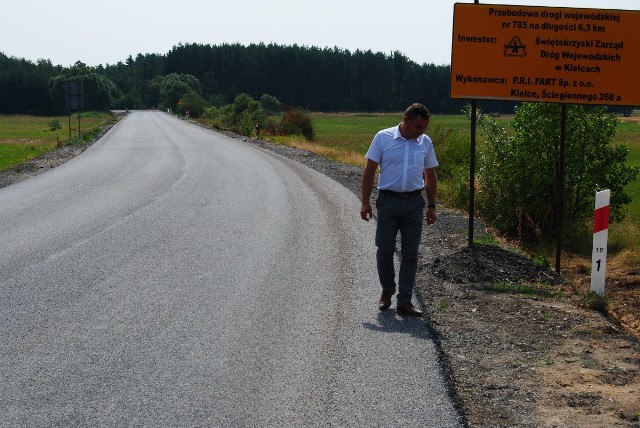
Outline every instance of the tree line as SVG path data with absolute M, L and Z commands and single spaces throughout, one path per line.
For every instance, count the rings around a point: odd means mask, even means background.
M 64 99 L 64 81 L 83 80 L 87 109 L 124 108 L 174 108 L 181 95 L 179 86 L 214 106 L 227 105 L 244 92 L 257 100 L 264 94 L 274 96 L 285 106 L 300 107 L 314 111 L 400 111 L 414 101 L 422 101 L 435 113 L 460 113 L 465 101 L 449 99 L 450 65 L 416 64 L 400 52 L 384 53 L 357 50 L 353 52 L 338 48 L 322 48 L 293 45 L 261 44 L 242 45 L 238 44 L 193 44 L 176 45 L 166 54 L 139 54 L 116 64 L 90 67 L 80 62 L 71 67 L 54 66 L 49 60 L 30 61 L 0 54 L 0 113 L 52 114 L 66 111 Z M 486 111 L 513 111 L 514 103 L 484 102 Z

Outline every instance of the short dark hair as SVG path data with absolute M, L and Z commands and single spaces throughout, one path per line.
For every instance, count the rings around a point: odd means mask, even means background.
M 409 106 L 406 110 L 404 115 L 410 120 L 414 120 L 418 115 L 424 119 L 429 120 L 431 116 L 429 110 L 422 104 L 418 103 L 414 103 Z

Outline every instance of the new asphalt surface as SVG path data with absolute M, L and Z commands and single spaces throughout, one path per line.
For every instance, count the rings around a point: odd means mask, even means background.
M 326 176 L 279 155 L 156 112 L 133 112 L 81 155 L 37 177 L 0 189 L 0 427 L 101 426 L 298 427 L 303 426 L 370 427 L 377 426 L 456 427 L 464 425 L 449 395 L 436 348 L 424 320 L 399 317 L 393 308 L 381 313 L 377 308 L 379 289 L 375 268 L 374 223 L 359 219 L 359 200 L 353 193 Z

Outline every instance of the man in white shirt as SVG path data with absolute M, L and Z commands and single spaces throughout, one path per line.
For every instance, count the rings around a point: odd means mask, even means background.
M 438 165 L 431 139 L 424 134 L 430 119 L 430 114 L 425 106 L 414 102 L 405 112 L 402 122 L 397 126 L 379 131 L 374 138 L 366 155 L 367 160 L 362 179 L 362 203 L 360 214 L 362 219 L 368 221 L 374 216 L 369 200 L 374 184 L 376 170 L 380 166 L 380 173 L 378 183 L 376 244 L 377 248 L 377 268 L 382 290 L 379 305 L 380 310 L 388 309 L 396 290 L 394 260 L 397 232 L 401 233 L 401 261 L 398 279 L 397 313 L 405 315 L 422 316 L 423 312 L 416 308 L 411 301 L 417 268 L 418 251 L 422 233 L 423 215 L 428 225 L 436 221 L 435 205 L 437 188 L 437 177 L 435 169 Z M 422 195 L 422 189 L 425 189 L 427 203 Z

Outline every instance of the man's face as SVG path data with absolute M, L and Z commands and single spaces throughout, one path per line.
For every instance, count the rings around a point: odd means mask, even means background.
M 404 137 L 408 139 L 415 139 L 424 134 L 428 125 L 429 121 L 419 116 L 412 120 L 409 119 L 405 116 L 403 119 L 403 123 Z

